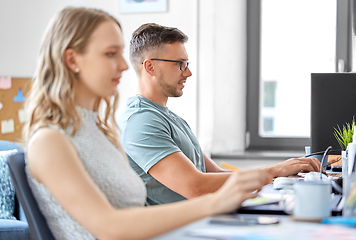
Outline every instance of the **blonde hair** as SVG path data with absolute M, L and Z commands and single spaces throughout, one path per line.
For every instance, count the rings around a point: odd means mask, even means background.
M 24 125 L 23 132 L 23 140 L 26 142 L 31 135 L 39 128 L 50 125 L 58 126 L 62 129 L 67 129 L 69 125 L 73 126 L 72 137 L 78 131 L 82 121 L 81 115 L 76 108 L 74 97 L 77 79 L 75 74 L 66 66 L 64 59 L 64 54 L 65 50 L 70 48 L 80 53 L 84 51 L 90 37 L 99 24 L 105 21 L 113 21 L 121 27 L 117 20 L 105 12 L 97 9 L 79 8 L 70 7 L 62 10 L 53 17 L 47 29 L 41 45 L 36 75 L 32 80 L 31 89 L 26 99 L 25 106 L 28 116 L 28 122 Z M 97 124 L 100 129 L 115 146 L 122 150 L 117 133 L 118 128 L 115 118 L 115 113 L 118 103 L 118 94 L 114 96 L 106 98 L 98 98 L 96 102 L 93 110 L 98 112 L 98 120 Z M 104 106 L 106 104 L 105 112 L 101 111 Z

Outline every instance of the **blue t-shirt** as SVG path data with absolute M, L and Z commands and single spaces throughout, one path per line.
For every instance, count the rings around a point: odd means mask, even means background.
M 199 171 L 206 173 L 203 153 L 197 140 L 186 121 L 165 107 L 155 103 L 146 98 L 140 96 L 136 96 L 128 99 L 126 108 L 119 120 L 119 126 L 121 130 L 121 140 L 130 163 L 133 168 L 144 181 L 147 189 L 147 204 L 152 205 L 168 203 L 174 202 L 186 199 L 185 197 L 171 190 L 152 177 L 148 172 L 151 167 L 165 157 L 173 153 L 181 151 L 189 158 Z

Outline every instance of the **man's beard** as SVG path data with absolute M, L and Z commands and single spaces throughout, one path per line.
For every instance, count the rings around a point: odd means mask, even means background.
M 177 83 L 173 85 L 168 83 L 163 80 L 165 78 L 161 77 L 159 80 L 159 84 L 167 95 L 169 96 L 167 97 L 179 97 L 183 95 L 183 91 L 179 91 L 177 88 L 180 81 L 184 80 L 186 79 L 182 79 Z

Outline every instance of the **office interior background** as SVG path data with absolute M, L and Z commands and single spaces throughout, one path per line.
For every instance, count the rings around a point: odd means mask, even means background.
M 304 152 L 304 146 L 309 144 L 310 130 L 310 72 L 340 72 L 352 70 L 353 29 L 353 0 L 197 0 L 167 0 L 167 11 L 142 13 L 121 13 L 121 0 L 65 0 L 61 1 L 49 0 L 0 0 L 0 76 L 23 77 L 33 77 L 36 69 L 36 62 L 41 40 L 47 25 L 54 14 L 65 6 L 83 6 L 103 9 L 117 18 L 122 25 L 125 44 L 124 56 L 130 67 L 123 75 L 119 87 L 120 103 L 117 115 L 121 114 L 127 98 L 136 94 L 137 80 L 134 71 L 129 62 L 129 42 L 132 32 L 143 23 L 152 22 L 181 29 L 189 38 L 186 48 L 191 62 L 190 68 L 193 74 L 187 81 L 182 97 L 168 100 L 168 108 L 184 118 L 188 122 L 201 143 L 203 151 L 217 158 L 225 156 L 238 159 L 260 158 L 247 153 L 259 150 L 282 150 L 287 152 L 280 158 L 297 157 L 288 151 Z

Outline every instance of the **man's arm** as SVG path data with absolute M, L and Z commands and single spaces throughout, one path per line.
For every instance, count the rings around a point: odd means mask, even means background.
M 321 164 L 320 163 L 318 159 L 314 158 L 291 158 L 289 159 L 284 161 L 280 163 L 274 165 L 270 167 L 262 168 L 267 170 L 273 177 L 284 177 L 302 172 L 307 172 L 320 171 Z
M 204 159 L 206 163 L 206 167 L 207 173 L 203 173 L 197 170 L 193 163 L 181 152 L 176 152 L 167 156 L 151 167 L 148 173 L 158 181 L 165 185 L 165 186 L 187 198 L 192 198 L 209 193 L 214 192 L 219 189 L 230 175 L 232 172 L 225 172 L 219 167 L 209 158 L 204 155 Z M 270 167 L 264 168 L 262 170 L 266 171 L 275 177 L 287 176 L 301 172 L 318 171 L 320 168 L 320 163 L 317 159 L 309 158 L 292 158 Z
M 209 157 L 204 154 L 203 156 L 204 156 L 205 165 L 206 169 L 206 172 L 232 172 L 229 170 L 225 170 L 221 168 Z
M 321 164 L 320 163 L 318 159 L 314 158 L 291 158 L 275 165 L 269 167 L 263 168 L 261 168 L 266 170 L 275 177 L 284 177 L 302 172 L 320 171 Z M 225 170 L 219 167 L 214 161 L 204 154 L 204 158 L 207 172 L 227 172 L 230 170 Z
M 302 172 L 320 171 L 320 167 L 321 165 L 318 159 L 314 158 L 292 158 L 282 162 L 266 168 L 261 168 L 266 170 L 275 177 L 284 177 Z M 210 158 L 204 154 L 204 159 L 207 173 L 208 172 L 229 172 L 229 170 L 225 170 L 221 168 Z
M 162 159 L 157 163 L 149 169 L 148 173 L 158 181 L 167 187 L 183 196 L 188 199 L 192 198 L 209 193 L 215 192 L 217 190 L 221 187 L 230 175 L 231 173 L 225 172 L 227 173 L 203 173 L 196 169 L 193 163 L 181 152 L 176 152 L 169 155 Z

